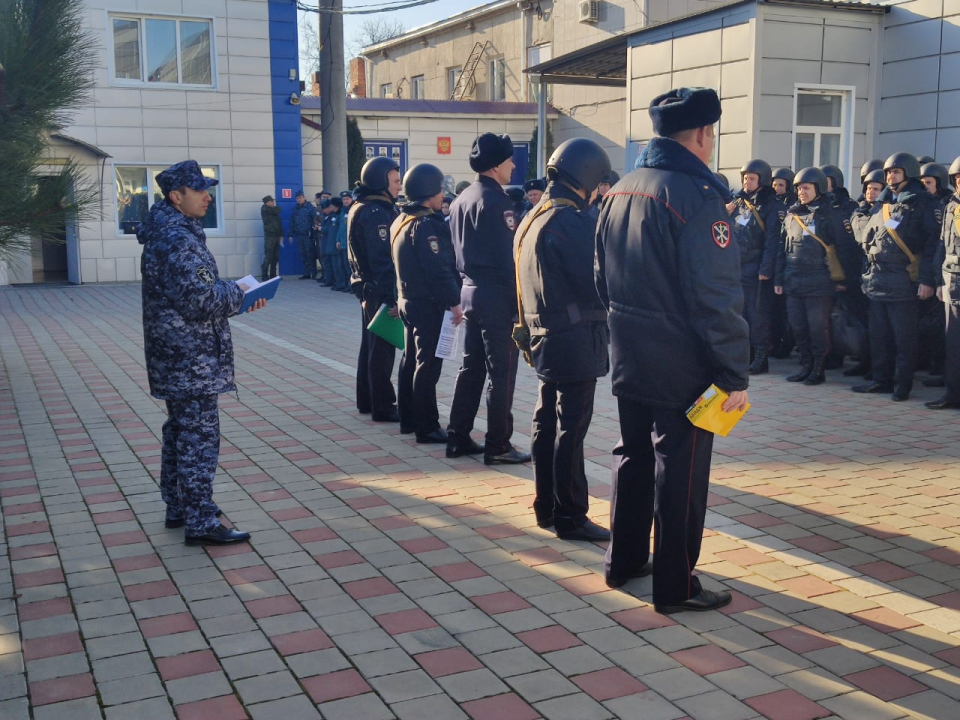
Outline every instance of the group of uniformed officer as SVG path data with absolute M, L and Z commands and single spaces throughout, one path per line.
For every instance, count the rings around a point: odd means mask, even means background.
M 728 207 L 741 253 L 741 279 L 751 343 L 751 375 L 769 372 L 768 359 L 784 330 L 776 319 L 776 296 L 785 296 L 787 316 L 800 356 L 801 368 L 785 379 L 811 386 L 823 383 L 826 368 L 841 366 L 844 353 L 855 356 L 859 362 L 844 375 L 867 375 L 867 382 L 851 388 L 858 393 L 890 393 L 894 401 L 906 401 L 912 389 L 918 358 L 923 350 L 934 374 L 943 371 L 943 379 L 933 378 L 926 383 L 947 388 L 942 398 L 925 404 L 932 409 L 960 407 L 960 390 L 956 296 L 950 294 L 957 266 L 957 179 L 960 174 L 960 157 L 948 170 L 929 159 L 898 151 L 885 161 L 871 160 L 861 167 L 861 196 L 852 201 L 838 166 L 807 167 L 795 173 L 784 167 L 774 172 L 764 160 L 753 159 L 741 168 L 741 189 Z M 852 322 L 860 331 L 854 334 L 856 347 L 834 348 L 831 338 L 839 335 L 831 323 Z M 928 326 L 929 336 L 920 348 L 919 330 Z M 837 306 L 847 315 L 830 315 Z

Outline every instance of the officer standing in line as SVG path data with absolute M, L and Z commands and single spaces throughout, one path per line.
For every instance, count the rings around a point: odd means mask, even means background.
M 339 211 L 339 219 L 337 225 L 337 233 L 334 245 L 336 249 L 333 266 L 333 290 L 343 292 L 350 292 L 350 270 L 347 255 L 347 219 L 349 212 L 349 208 L 353 201 L 352 193 L 343 190 L 340 194 L 341 207 Z
M 611 170 L 607 177 L 603 179 L 593 195 L 590 199 L 588 212 L 595 222 L 599 219 L 600 206 L 604 196 L 608 193 L 612 186 L 619 182 L 620 178 L 619 174 L 615 171 Z
M 606 555 L 606 583 L 617 588 L 631 578 L 649 574 L 650 527 L 655 520 L 655 546 L 653 556 L 653 602 L 658 613 L 713 610 L 730 603 L 731 594 L 703 589 L 693 571 L 699 557 L 706 508 L 713 435 L 691 424 L 684 411 L 713 383 L 730 395 L 722 406 L 727 413 L 748 406 L 749 329 L 742 317 L 739 252 L 733 242 L 726 203 L 732 199 L 707 167 L 715 145 L 714 125 L 722 113 L 717 92 L 708 88 L 679 88 L 651 100 L 649 110 L 655 135 L 637 160 L 638 170 L 623 178 L 603 203 L 596 238 L 596 287 L 608 311 L 613 392 L 619 407 L 621 438 L 614 450 L 611 541 Z
M 944 387 L 945 320 L 943 304 L 939 297 L 931 297 L 921 302 L 919 328 L 919 346 L 921 367 L 926 367 L 932 377 L 925 379 L 923 385 L 929 387 Z M 952 196 L 947 168 L 934 162 L 921 165 L 921 180 L 930 195 L 936 200 L 934 213 L 942 227 L 944 217 L 943 211 Z M 942 261 L 932 266 L 934 278 L 939 282 Z M 938 250 L 943 244 L 938 243 Z
M 539 527 L 554 527 L 559 538 L 570 540 L 607 541 L 610 533 L 587 517 L 589 502 L 583 445 L 592 419 L 597 378 L 609 372 L 607 313 L 597 293 L 594 276 L 596 221 L 588 211 L 588 199 L 610 170 L 610 162 L 605 150 L 592 140 L 578 138 L 565 141 L 553 153 L 546 164 L 549 183 L 540 203 L 520 225 L 515 238 L 521 319 L 515 336 L 539 379 L 539 394 L 532 421 L 531 444 L 536 495 L 533 505 Z
M 338 251 L 336 246 L 341 218 L 342 202 L 339 198 L 329 197 L 320 202 L 320 240 L 319 244 L 322 255 L 322 264 L 324 271 L 322 285 L 332 289 L 336 289 L 336 266 L 339 261 Z
M 931 269 L 941 229 L 936 222 L 935 202 L 920 182 L 920 165 L 915 157 L 905 152 L 898 152 L 888 158 L 884 165 L 886 187 L 865 223 L 863 235 L 859 239 L 867 255 L 867 267 L 863 277 L 863 285 L 870 304 L 869 330 L 871 346 L 872 382 L 851 388 L 858 393 L 891 393 L 894 401 L 905 401 L 911 392 L 918 347 L 918 301 L 933 296 L 936 280 Z
M 883 171 L 883 161 L 878 159 L 872 159 L 864 162 L 860 169 L 860 173 L 861 187 L 863 188 L 867 180 L 868 175 L 876 171 Z M 864 191 L 857 199 L 858 204 L 862 202 L 865 198 Z
M 804 168 L 795 175 L 794 186 L 799 201 L 787 211 L 782 230 L 782 242 L 777 260 L 775 293 L 786 295 L 788 316 L 801 358 L 801 369 L 786 378 L 787 382 L 801 382 L 810 386 L 823 383 L 826 358 L 831 348 L 829 320 L 835 293 L 844 289 L 844 277 L 833 277 L 828 262 L 828 246 L 836 252 L 844 231 L 840 218 L 830 205 L 827 180 L 820 168 Z
M 540 178 L 527 181 L 523 186 L 523 190 L 525 194 L 525 201 L 523 209 L 518 219 L 519 222 L 528 212 L 538 204 L 546 188 L 546 182 Z
M 938 284 L 937 296 L 945 305 L 945 353 L 944 376 L 945 394 L 936 400 L 925 403 L 926 407 L 934 410 L 960 408 L 960 156 L 954 160 L 949 169 L 949 180 L 955 191 L 945 209 L 940 243 L 935 254 L 934 269 L 940 270 L 942 276 Z
M 261 281 L 265 281 L 276 276 L 278 272 L 279 253 L 283 242 L 284 230 L 279 208 L 271 195 L 263 196 L 263 204 L 260 210 L 264 231 L 264 256 L 261 271 Z
M 784 206 L 781 216 L 781 223 L 785 213 L 785 209 L 791 206 L 796 202 L 796 198 L 793 192 L 793 180 L 795 173 L 789 167 L 780 167 L 773 171 L 771 185 L 780 204 Z
M 530 455 L 516 450 L 510 442 L 513 431 L 512 405 L 517 372 L 518 350 L 511 335 L 517 315 L 515 265 L 513 255 L 513 239 L 517 221 L 513 204 L 501 186 L 509 182 L 514 168 L 512 140 L 507 136 L 487 132 L 477 137 L 472 146 L 469 162 L 479 178 L 462 192 L 451 205 L 450 225 L 458 268 L 463 280 L 461 299 L 466 322 L 464 358 L 456 379 L 448 429 L 447 457 L 484 453 L 485 464 L 513 464 L 529 462 Z M 486 445 L 480 446 L 470 436 L 488 374 Z
M 371 413 L 374 422 L 399 422 L 399 416 L 396 406 L 396 397 L 391 378 L 395 358 L 396 348 L 384 339 L 368 331 L 367 327 L 383 304 L 389 306 L 390 315 L 397 318 L 396 297 L 396 276 L 390 249 L 390 227 L 398 214 L 395 203 L 401 188 L 399 165 L 387 156 L 376 156 L 364 164 L 347 220 L 348 254 L 351 270 L 351 287 L 361 303 L 362 317 L 362 336 L 358 360 L 356 387 L 357 410 L 362 414 Z
M 740 171 L 742 189 L 735 194 L 734 207 L 731 214 L 734 234 L 740 249 L 741 281 L 744 297 L 744 317 L 749 327 L 753 361 L 749 369 L 750 374 L 763 374 L 769 371 L 768 358 L 772 348 L 773 278 L 780 238 L 780 218 L 775 193 L 771 187 L 772 173 L 769 164 L 759 158 L 745 164 Z
M 165 528 L 185 528 L 186 545 L 223 545 L 247 541 L 251 535 L 222 525 L 217 518 L 221 514 L 212 498 L 220 445 L 218 394 L 236 390 L 232 341 L 228 317 L 236 314 L 242 305 L 245 288 L 234 281 L 219 279 L 216 260 L 207 247 L 202 222 L 212 198 L 207 190 L 219 181 L 204 177 L 196 161 L 188 160 L 169 167 L 155 177 L 164 198 L 153 205 L 137 233 L 138 241 L 144 246 L 141 258 L 144 353 L 151 396 L 165 401 L 168 417 L 162 428 L 161 495 L 166 505 Z M 267 303 L 262 299 L 250 309 L 257 310 Z
M 311 279 L 316 277 L 316 262 L 315 245 L 312 234 L 316 215 L 316 209 L 312 204 L 306 201 L 305 196 L 302 190 L 298 190 L 296 194 L 296 205 L 292 208 L 290 228 L 291 235 L 290 239 L 291 243 L 296 242 L 303 266 L 303 274 L 299 279 Z
M 403 181 L 403 194 L 408 201 L 391 227 L 392 255 L 397 274 L 398 306 L 405 328 L 405 347 L 398 380 L 398 405 L 402 432 L 415 432 L 417 443 L 447 443 L 447 433 L 440 427 L 436 393 L 436 386 L 442 370 L 442 359 L 435 356 L 445 312 L 450 309 L 454 324 L 461 324 L 463 315 L 460 303 L 461 278 L 458 272 L 448 224 L 439 211 L 444 198 L 443 172 L 432 164 L 418 164 L 406 172 Z

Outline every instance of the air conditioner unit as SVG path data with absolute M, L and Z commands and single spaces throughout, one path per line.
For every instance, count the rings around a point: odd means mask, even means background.
M 599 0 L 581 0 L 578 4 L 578 21 L 582 23 L 595 23 L 599 21 L 599 8 L 600 4 Z

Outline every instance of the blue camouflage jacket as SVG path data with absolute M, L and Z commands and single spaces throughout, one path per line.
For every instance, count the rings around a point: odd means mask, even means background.
M 164 200 L 153 205 L 137 233 L 138 241 L 144 245 L 141 261 L 144 347 L 150 391 L 155 398 L 178 399 L 228 392 L 236 389 L 232 340 L 227 318 L 237 313 L 242 303 L 243 291 L 235 282 L 219 279 L 216 261 L 207 247 L 201 221 L 188 218 Z

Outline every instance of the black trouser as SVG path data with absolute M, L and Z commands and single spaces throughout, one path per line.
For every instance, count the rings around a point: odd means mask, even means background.
M 537 519 L 543 521 L 553 517 L 557 531 L 575 530 L 585 523 L 589 504 L 588 495 L 588 484 L 585 473 L 583 445 L 592 419 L 596 379 L 584 382 L 558 383 L 540 381 L 538 399 L 533 415 L 531 435 L 531 447 L 536 494 L 533 506 Z
M 803 360 L 815 360 L 825 358 L 831 349 L 830 328 L 830 315 L 833 303 L 833 296 L 809 296 L 787 295 L 787 312 L 797 347 Z
M 945 347 L 945 315 L 943 305 L 935 296 L 919 302 L 918 339 L 919 356 L 918 361 L 920 367 L 930 370 L 932 374 L 937 374 L 943 370 Z
M 281 236 L 277 235 L 264 235 L 264 256 L 261 269 L 261 282 L 276 276 L 278 271 L 278 265 L 280 249 Z
M 611 512 L 610 523 L 611 541 L 607 551 L 605 572 L 608 577 L 626 577 L 638 571 L 649 559 L 651 524 L 655 530 L 653 581 L 653 598 L 656 605 L 680 603 L 696 595 L 702 590 L 699 581 L 692 573 L 699 558 L 706 510 L 713 434 L 692 426 L 683 410 L 651 407 L 623 398 L 618 398 L 621 438 L 613 452 Z
M 482 290 L 474 286 L 464 286 L 462 294 L 466 326 L 463 362 L 456 379 L 448 429 L 451 443 L 466 444 L 470 436 L 488 374 L 489 378 L 486 394 L 487 416 L 486 450 L 487 454 L 500 454 L 510 450 L 513 430 L 512 406 L 518 362 L 518 350 L 512 338 L 512 331 L 516 310 L 515 296 L 509 288 L 495 286 Z
M 335 270 L 335 263 L 339 262 L 339 259 L 335 253 L 324 253 L 321 258 L 323 286 L 334 286 Z
M 960 275 L 944 273 L 943 299 L 945 308 L 945 354 L 944 375 L 947 399 L 954 402 L 960 402 Z
M 349 287 L 350 275 L 350 271 L 347 258 L 347 250 L 338 250 L 334 257 L 333 276 L 336 290 L 344 290 Z
M 401 428 L 414 430 L 419 437 L 440 429 L 436 393 L 436 387 L 442 371 L 442 359 L 435 357 L 445 309 L 441 304 L 429 299 L 401 299 L 398 304 L 405 327 L 405 347 L 401 361 L 398 379 L 398 406 Z
M 772 332 L 775 294 L 772 280 L 761 281 L 755 277 L 750 281 L 741 279 L 744 301 L 743 317 L 747 321 L 750 335 L 750 343 L 755 352 L 769 352 L 772 348 Z
M 871 347 L 871 362 L 874 381 L 885 384 L 895 383 L 896 387 L 909 392 L 912 388 L 918 348 L 918 301 L 914 299 L 902 301 L 891 301 L 887 302 L 870 300 L 869 330 Z
M 859 288 L 849 288 L 844 294 L 847 307 L 854 317 L 862 323 L 865 329 L 869 327 L 869 310 L 870 304 L 867 298 Z M 859 362 L 868 365 L 870 364 L 870 336 L 868 331 L 864 333 L 858 353 L 857 358 Z
M 370 296 L 364 299 L 361 304 L 362 312 L 362 336 L 358 360 L 356 385 L 357 407 L 361 413 L 371 412 L 375 415 L 392 412 L 395 408 L 396 397 L 391 378 L 395 357 L 396 349 L 393 345 L 366 329 L 381 305 L 379 298 Z
M 296 236 L 296 240 L 300 254 L 303 267 L 303 276 L 316 277 L 316 260 L 315 243 L 312 237 L 308 235 L 306 236 Z

